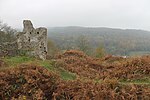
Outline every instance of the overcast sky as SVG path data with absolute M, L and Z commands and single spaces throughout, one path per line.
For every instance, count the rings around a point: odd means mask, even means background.
M 7 23 L 14 28 L 22 28 L 22 21 L 25 19 L 31 19 L 35 27 L 42 26 L 48 27 L 63 26 L 88 26 L 105 27 L 120 28 L 141 29 L 150 30 L 150 0 L 0 0 L 0 19 Z

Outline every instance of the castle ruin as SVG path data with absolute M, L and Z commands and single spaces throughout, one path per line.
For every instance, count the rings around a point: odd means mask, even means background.
M 47 29 L 43 27 L 37 28 L 35 29 L 33 26 L 33 25 L 30 20 L 25 20 L 23 21 L 23 25 L 24 27 L 23 32 L 18 32 L 16 36 L 17 36 L 17 42 L 19 51 L 20 50 L 27 50 L 29 55 L 37 57 L 44 60 L 46 59 L 47 49 Z

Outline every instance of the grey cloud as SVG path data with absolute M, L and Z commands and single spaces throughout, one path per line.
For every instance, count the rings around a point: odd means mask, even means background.
M 141 29 L 150 30 L 150 24 L 148 23 L 150 20 L 150 11 L 149 13 L 150 5 L 150 1 L 148 0 L 0 0 L 0 13 L 1 11 L 0 17 L 3 21 L 16 28 L 20 27 L 21 24 L 22 26 L 22 20 L 25 19 L 31 19 L 35 25 L 36 26 L 42 25 L 47 27 L 62 26 L 92 26 L 107 27 L 128 28 L 134 28 Z

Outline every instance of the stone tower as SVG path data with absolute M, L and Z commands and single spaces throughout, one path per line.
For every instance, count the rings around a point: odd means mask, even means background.
M 30 20 L 25 20 L 23 21 L 23 25 L 24 27 L 23 32 L 18 32 L 17 35 L 17 39 L 18 49 L 23 50 L 27 50 L 29 55 L 37 57 L 44 60 L 46 59 L 47 49 L 47 29 L 43 27 L 37 28 L 35 29 L 33 26 L 33 25 Z

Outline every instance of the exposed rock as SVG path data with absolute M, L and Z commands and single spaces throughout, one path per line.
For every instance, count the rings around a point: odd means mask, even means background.
M 16 36 L 17 36 L 17 39 L 18 49 L 23 50 L 27 50 L 29 55 L 37 57 L 44 60 L 46 59 L 47 49 L 47 29 L 43 27 L 42 27 L 35 29 L 33 26 L 33 25 L 30 20 L 24 20 L 23 23 L 24 27 L 23 32 L 18 32 Z

